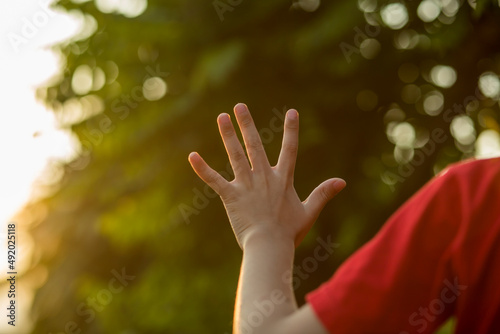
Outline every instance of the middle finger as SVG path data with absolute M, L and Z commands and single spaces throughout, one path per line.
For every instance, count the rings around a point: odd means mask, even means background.
M 239 102 L 234 108 L 234 110 L 238 124 L 242 133 L 248 156 L 253 169 L 261 169 L 270 168 L 268 160 L 259 134 L 256 128 L 251 115 L 246 105 Z

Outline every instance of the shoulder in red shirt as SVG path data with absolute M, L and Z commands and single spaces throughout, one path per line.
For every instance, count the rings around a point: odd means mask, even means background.
M 452 165 L 429 182 L 395 212 L 373 239 L 351 256 L 337 271 L 330 280 L 306 296 L 306 301 L 310 304 L 325 327 L 330 333 L 341 334 L 394 333 L 398 334 L 421 333 L 433 333 L 450 316 L 455 315 L 457 319 L 456 334 L 489 333 L 500 333 L 500 236 L 500 158 L 470 161 Z

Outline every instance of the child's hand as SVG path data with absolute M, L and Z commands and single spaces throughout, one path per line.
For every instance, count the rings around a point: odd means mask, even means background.
M 345 187 L 345 181 L 337 178 L 324 181 L 315 189 L 305 201 L 300 200 L 293 186 L 294 171 L 298 145 L 298 131 L 299 123 L 297 110 L 290 109 L 286 115 L 282 148 L 276 166 L 271 167 L 268 160 L 259 135 L 249 111 L 245 104 L 237 104 L 234 109 L 237 121 L 243 137 L 251 167 L 236 134 L 229 115 L 224 113 L 219 115 L 218 120 L 219 129 L 235 175 L 235 179 L 229 182 L 210 167 L 195 151 L 189 155 L 189 160 L 193 168 L 198 175 L 202 179 L 220 195 L 225 207 L 239 246 L 243 249 L 247 241 L 254 236 L 258 238 L 267 237 L 288 239 L 298 246 L 305 236 L 319 215 L 324 205 Z

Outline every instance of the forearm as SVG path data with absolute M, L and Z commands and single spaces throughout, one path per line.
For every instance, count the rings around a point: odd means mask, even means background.
M 253 236 L 244 244 L 243 258 L 237 294 L 234 318 L 234 334 L 261 333 L 272 333 L 274 328 L 289 315 L 298 310 L 291 282 L 294 253 L 294 242 L 285 238 L 262 233 Z

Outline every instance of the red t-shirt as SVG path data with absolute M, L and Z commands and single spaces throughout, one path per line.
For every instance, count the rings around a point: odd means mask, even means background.
M 500 158 L 464 162 L 452 165 L 428 183 L 396 211 L 375 237 L 350 257 L 337 271 L 331 279 L 305 297 L 327 330 L 335 334 L 393 333 L 397 334 L 432 333 L 450 316 L 456 315 L 456 334 L 488 333 L 500 334 Z

